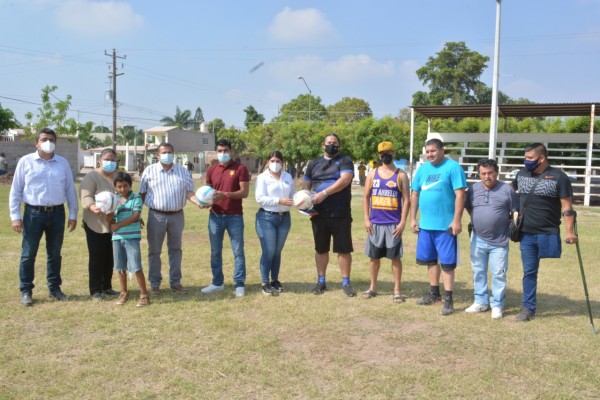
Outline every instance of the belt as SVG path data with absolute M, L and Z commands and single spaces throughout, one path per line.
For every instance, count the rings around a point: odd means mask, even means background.
M 150 210 L 161 214 L 170 215 L 176 214 L 182 211 L 182 209 L 175 211 L 163 211 L 150 208 Z
M 262 208 L 261 208 L 258 210 L 269 214 L 276 215 L 278 215 L 282 216 L 283 215 L 287 215 L 291 213 L 289 211 L 279 212 L 269 211 Z
M 60 209 L 64 209 L 64 205 L 63 204 L 51 206 L 37 206 L 31 205 L 26 203 L 26 207 L 28 207 L 32 209 L 37 211 L 50 212 L 55 211 Z

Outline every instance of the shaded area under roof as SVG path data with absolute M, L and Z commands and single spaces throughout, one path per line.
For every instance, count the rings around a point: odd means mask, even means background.
M 498 105 L 498 117 L 515 117 L 519 118 L 530 117 L 541 117 L 580 116 L 591 116 L 592 105 L 595 105 L 596 111 L 595 116 L 600 110 L 600 103 L 547 103 L 543 104 L 520 104 Z M 480 104 L 478 105 L 446 106 L 442 105 L 424 106 L 414 106 L 412 107 L 416 112 L 429 118 L 437 117 L 442 118 L 453 118 L 476 117 L 490 118 L 491 114 L 491 104 Z

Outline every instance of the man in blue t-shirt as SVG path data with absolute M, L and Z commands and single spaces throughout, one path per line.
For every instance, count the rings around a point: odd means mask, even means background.
M 313 197 L 314 209 L 318 214 L 311 217 L 312 226 L 316 252 L 315 257 L 318 276 L 318 282 L 312 290 L 313 294 L 322 294 L 326 289 L 325 275 L 329 259 L 330 243 L 333 236 L 333 252 L 338 253 L 338 260 L 342 277 L 342 290 L 349 297 L 354 297 L 355 293 L 350 283 L 350 275 L 353 249 L 351 233 L 351 187 L 354 171 L 354 165 L 350 157 L 339 154 L 340 141 L 337 135 L 331 133 L 326 136 L 322 145 L 324 152 L 323 156 L 311 160 L 308 165 L 304 176 L 303 189 L 317 192 Z
M 442 315 L 449 315 L 454 312 L 452 294 L 454 283 L 454 272 L 457 262 L 457 235 L 462 232 L 461 219 L 464 208 L 466 181 L 466 176 L 461 166 L 453 160 L 445 158 L 443 142 L 438 139 L 431 139 L 426 142 L 425 152 L 429 162 L 422 165 L 415 174 L 411 187 L 411 228 L 414 233 L 418 233 L 416 256 L 416 264 L 427 265 L 431 292 L 416 302 L 420 305 L 430 305 L 440 302 L 441 298 L 439 286 L 440 276 L 443 277 L 445 292 L 444 305 L 442 309 Z M 417 223 L 417 212 L 420 208 L 420 219 Z

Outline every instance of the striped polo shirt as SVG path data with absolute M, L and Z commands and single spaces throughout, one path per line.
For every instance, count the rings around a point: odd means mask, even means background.
M 124 203 L 119 205 L 115 211 L 114 221 L 118 223 L 130 217 L 136 211 L 141 213 L 143 204 L 140 195 L 130 192 L 129 198 Z M 141 228 L 139 220 L 124 227 L 122 227 L 113 232 L 112 240 L 114 241 L 118 240 L 141 239 Z
M 147 167 L 143 173 L 139 190 L 140 194 L 145 194 L 145 205 L 151 209 L 169 212 L 182 210 L 186 203 L 188 191 L 194 191 L 194 185 L 191 176 L 187 170 L 178 164 L 173 164 L 170 170 L 164 169 L 160 163 L 156 163 Z

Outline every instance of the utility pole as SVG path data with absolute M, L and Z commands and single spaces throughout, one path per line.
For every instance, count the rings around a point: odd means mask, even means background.
M 117 124 L 117 79 L 116 81 L 117 76 L 123 75 L 123 73 L 117 73 L 116 58 L 126 59 L 126 56 L 117 56 L 114 48 L 111 55 L 105 51 L 105 56 L 112 56 L 112 72 L 111 70 L 108 78 L 112 80 L 113 88 L 112 98 L 113 102 L 113 127 L 112 134 L 113 150 L 116 150 L 117 138 L 116 140 Z

